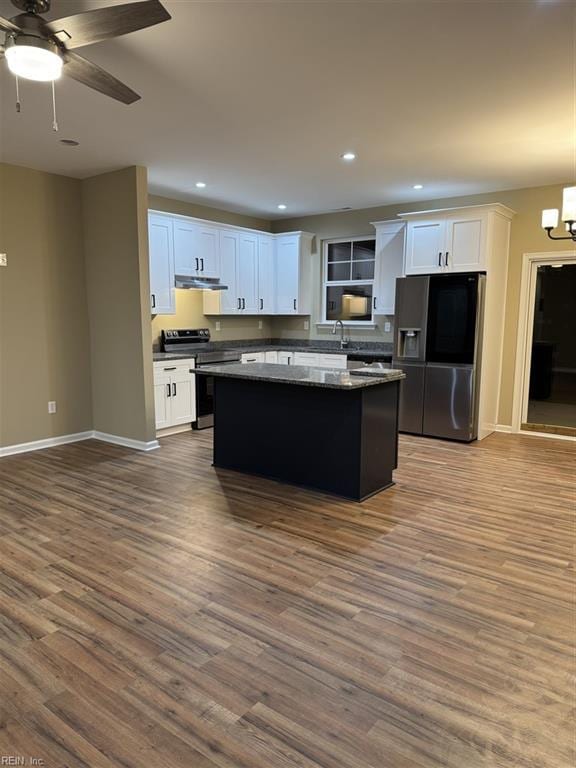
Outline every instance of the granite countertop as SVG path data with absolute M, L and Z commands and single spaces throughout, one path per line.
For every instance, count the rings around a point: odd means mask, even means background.
M 299 352 L 305 352 L 317 354 L 341 354 L 358 359 L 376 357 L 392 360 L 392 350 L 387 348 L 364 346 L 353 346 L 343 349 L 338 346 L 330 346 L 331 342 L 322 345 L 314 346 L 282 341 L 278 343 L 270 342 L 254 343 L 233 341 L 202 344 L 198 352 L 231 351 L 235 351 L 240 355 L 244 353 L 274 351 Z M 170 360 L 194 359 L 198 353 L 193 352 L 173 352 L 169 353 L 153 352 L 153 361 L 158 362 Z
M 205 375 L 277 383 L 287 383 L 297 385 L 343 390 L 358 389 L 381 384 L 405 378 L 404 374 L 400 371 L 392 370 L 382 370 L 380 375 L 363 376 L 338 369 L 325 369 L 302 366 L 260 363 L 242 364 L 231 364 L 205 366 L 192 371 L 197 375 Z

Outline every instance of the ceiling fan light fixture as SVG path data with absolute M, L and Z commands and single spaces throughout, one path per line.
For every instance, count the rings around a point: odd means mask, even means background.
M 57 50 L 57 46 L 49 41 L 27 35 L 21 35 L 13 41 L 12 45 L 7 45 L 5 55 L 10 71 L 15 75 L 25 79 L 43 82 L 59 79 L 62 73 L 63 61 Z

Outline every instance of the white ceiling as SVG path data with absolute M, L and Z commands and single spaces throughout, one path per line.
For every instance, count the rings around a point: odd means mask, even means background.
M 57 85 L 60 134 L 51 132 L 50 86 L 25 82 L 21 87 L 22 113 L 14 113 L 14 79 L 0 62 L 0 143 L 3 160 L 80 178 L 131 164 L 147 165 L 152 192 L 276 218 L 278 202 L 287 204 L 286 216 L 537 185 L 567 181 L 575 176 L 575 3 L 558 0 L 415 0 L 339 2 L 335 0 L 227 1 L 165 0 L 173 21 L 125 37 L 78 50 L 143 94 L 141 101 L 131 106 L 121 105 L 64 77 Z M 52 18 L 112 2 L 53 1 Z M 7 0 L 0 0 L 0 14 L 10 18 L 18 12 Z M 357 152 L 358 160 L 347 165 L 338 156 L 348 148 Z M 77 138 L 81 146 L 69 149 L 58 144 L 60 138 Z M 202 193 L 194 188 L 198 179 L 208 183 Z M 426 186 L 420 192 L 411 188 L 418 181 Z

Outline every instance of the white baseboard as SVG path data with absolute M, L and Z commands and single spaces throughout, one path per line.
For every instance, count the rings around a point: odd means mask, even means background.
M 543 432 L 538 432 L 530 430 L 521 430 L 517 434 L 528 437 L 536 437 L 570 441 L 572 442 L 576 442 L 576 437 L 565 435 Z
M 149 451 L 157 449 L 160 447 L 158 440 L 154 440 L 146 442 L 123 437 L 121 436 L 104 433 L 95 430 L 91 435 L 92 438 L 101 441 L 141 451 Z
M 510 433 L 514 432 L 512 425 L 502 424 L 498 424 L 496 425 L 495 426 L 495 431 L 500 432 L 506 433 Z
M 85 432 L 65 435 L 2 447 L 0 447 L 0 457 L 8 456 L 30 452 L 82 441 L 90 439 L 94 439 L 113 444 L 141 451 L 149 451 L 157 449 L 161 446 L 157 440 L 147 442 L 130 439 L 115 435 L 108 434 L 95 431 L 87 431 Z
M 92 438 L 94 434 L 92 431 L 77 433 L 49 438 L 18 444 L 2 447 L 0 447 L 0 457 L 24 453 L 48 448 L 81 441 Z

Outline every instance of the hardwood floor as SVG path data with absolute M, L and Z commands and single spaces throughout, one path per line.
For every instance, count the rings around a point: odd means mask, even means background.
M 497 434 L 473 446 L 403 437 L 396 487 L 360 504 L 211 468 L 211 431 L 165 438 L 162 451 L 141 454 L 93 441 L 0 460 L 0 755 L 42 759 L 47 768 L 484 768 L 566 768 L 573 765 L 574 526 L 576 445 L 567 441 Z

